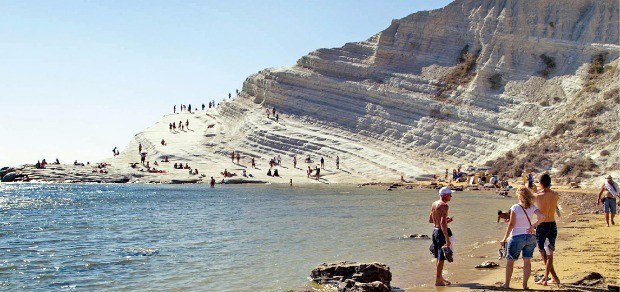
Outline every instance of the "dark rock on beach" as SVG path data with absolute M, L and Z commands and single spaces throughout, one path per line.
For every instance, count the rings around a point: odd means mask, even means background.
M 587 286 L 596 286 L 605 282 L 605 277 L 601 274 L 597 272 L 585 272 L 583 275 L 579 276 L 577 281 L 572 282 L 572 284 L 576 285 Z
M 322 284 L 331 284 L 338 285 L 340 291 L 352 291 L 381 292 L 391 290 L 390 284 L 392 277 L 389 267 L 382 263 L 358 263 L 346 262 L 332 263 L 328 264 L 324 263 L 313 269 L 310 275 L 313 281 Z
M 421 234 L 412 234 L 408 236 L 410 237 L 408 238 L 421 239 L 430 239 L 429 235 Z
M 2 176 L 0 176 L 0 181 L 3 182 L 7 182 L 22 181 L 27 180 L 23 174 L 18 172 L 9 172 Z
M 375 281 L 370 283 L 363 283 L 357 282 L 351 279 L 349 279 L 339 284 L 338 289 L 339 292 L 390 292 L 391 288 L 387 285 L 379 281 Z
M 496 263 L 491 261 L 486 261 L 476 266 L 475 267 L 475 268 L 480 269 L 487 269 L 498 268 L 500 267 L 499 264 Z

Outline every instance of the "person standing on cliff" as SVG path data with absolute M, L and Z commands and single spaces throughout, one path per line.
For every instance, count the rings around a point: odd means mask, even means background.
M 558 205 L 559 196 L 558 193 L 550 189 L 551 185 L 551 179 L 549 175 L 545 173 L 540 176 L 539 183 L 541 190 L 535 195 L 535 205 L 542 213 L 545 219 L 536 229 L 536 235 L 537 245 L 545 266 L 545 272 L 543 278 L 536 282 L 538 284 L 547 285 L 547 283 L 551 283 L 559 285 L 560 281 L 555 271 L 553 264 L 553 253 L 555 249 L 555 244 L 557 236 L 557 225 L 555 221 L 555 216 Z M 548 255 L 545 249 L 545 242 L 548 239 L 550 253 Z M 549 273 L 551 273 L 553 280 L 549 281 Z
M 603 207 L 605 215 L 605 219 L 608 227 L 610 226 L 610 216 L 612 225 L 616 225 L 614 219 L 617 209 L 616 208 L 616 197 L 620 196 L 620 190 L 617 183 L 613 181 L 611 174 L 606 178 L 606 182 L 602 186 L 598 195 L 597 205 L 599 203 L 603 204 Z M 601 194 L 605 193 L 605 197 L 601 198 Z
M 435 224 L 432 236 L 432 246 L 433 256 L 437 259 L 436 263 L 435 286 L 445 286 L 452 283 L 443 278 L 442 272 L 445 260 L 452 262 L 452 245 L 450 237 L 452 236 L 451 230 L 448 227 L 448 223 L 453 222 L 452 218 L 448 216 L 449 207 L 447 203 L 451 200 L 452 194 L 452 190 L 447 187 L 442 187 L 439 192 L 440 199 L 432 203 L 431 210 L 429 217 L 429 223 Z

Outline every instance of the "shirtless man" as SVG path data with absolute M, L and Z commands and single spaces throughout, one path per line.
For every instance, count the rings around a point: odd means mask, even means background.
M 448 187 L 442 187 L 439 192 L 440 199 L 434 202 L 433 202 L 429 216 L 429 223 L 434 223 L 434 228 L 432 237 L 433 249 L 433 254 L 436 259 L 437 257 L 436 268 L 436 273 L 435 286 L 444 286 L 449 285 L 452 283 L 443 278 L 442 272 L 445 260 L 447 259 L 452 262 L 450 246 L 452 245 L 450 240 L 451 232 L 447 225 L 454 220 L 450 217 L 448 217 L 448 212 L 449 206 L 446 204 L 451 200 L 452 192 Z M 449 254 L 447 256 L 444 247 L 449 250 Z
M 553 266 L 553 253 L 555 249 L 555 243 L 557 236 L 557 226 L 555 220 L 555 216 L 559 197 L 558 193 L 550 189 L 551 183 L 551 177 L 547 174 L 542 174 L 539 179 L 539 185 L 540 189 L 535 198 L 535 206 L 543 213 L 545 220 L 536 228 L 536 235 L 537 245 L 545 266 L 545 272 L 543 278 L 535 283 L 545 285 L 548 283 L 561 284 Z M 545 249 L 545 241 L 548 240 L 550 253 L 548 255 Z M 549 281 L 549 273 L 551 273 L 553 280 Z
M 620 190 L 617 183 L 613 181 L 611 174 L 606 178 L 606 182 L 602 186 L 598 196 L 597 204 L 599 203 L 603 204 L 603 207 L 605 215 L 606 223 L 609 228 L 609 218 L 611 212 L 611 221 L 612 225 L 616 225 L 614 219 L 616 211 L 616 200 L 615 196 L 620 196 Z M 601 195 L 605 192 L 605 196 L 601 200 Z

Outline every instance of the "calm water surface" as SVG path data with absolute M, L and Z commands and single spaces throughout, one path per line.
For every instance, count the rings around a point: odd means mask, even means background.
M 46 290 L 57 289 L 102 290 L 282 291 L 310 286 L 308 278 L 311 270 L 321 263 L 347 260 L 360 262 L 379 261 L 391 267 L 394 287 L 416 291 L 432 284 L 434 265 L 428 250 L 430 240 L 410 239 L 405 236 L 414 233 L 431 234 L 432 226 L 427 221 L 431 202 L 437 199 L 436 191 L 402 189 L 388 192 L 380 188 L 356 188 L 352 186 L 322 187 L 294 187 L 270 185 L 250 186 L 218 186 L 213 189 L 200 185 L 175 186 L 165 185 L 45 184 L 0 184 L 0 289 Z M 502 236 L 505 224 L 495 222 L 497 209 L 507 210 L 515 199 L 501 197 L 489 192 L 456 192 L 450 205 L 450 214 L 456 217 L 451 227 L 457 237 L 455 262 L 446 266 L 446 273 L 451 280 L 464 283 L 481 276 L 472 266 L 485 260 L 483 256 L 496 257 L 496 241 Z

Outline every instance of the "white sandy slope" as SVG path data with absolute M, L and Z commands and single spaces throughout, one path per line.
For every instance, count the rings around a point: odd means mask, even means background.
M 222 103 L 219 107 L 191 113 L 185 112 L 164 115 L 160 121 L 136 135 L 120 154 L 104 161 L 111 164 L 108 171 L 130 175 L 133 182 L 160 182 L 167 183 L 173 180 L 201 180 L 206 184 L 212 175 L 219 183 L 224 177 L 220 174 L 226 169 L 237 174 L 235 178 L 241 178 L 242 168 L 253 176 L 245 179 L 277 183 L 309 183 L 353 183 L 399 181 L 401 175 L 408 180 L 427 177 L 433 170 L 420 168 L 420 165 L 432 165 L 433 156 L 396 148 L 389 144 L 311 121 L 301 121 L 280 113 L 278 121 L 267 117 L 265 108 L 238 96 Z M 144 172 L 129 167 L 129 163 L 140 161 L 138 148 L 140 142 L 151 166 L 166 171 L 166 174 Z M 280 155 L 283 164 L 276 167 L 281 177 L 267 177 L 270 159 Z M 306 172 L 309 165 L 312 169 L 320 165 L 320 157 L 325 158 L 325 167 L 321 169 L 321 180 L 307 178 Z M 173 169 L 173 163 L 188 163 L 191 168 L 197 168 L 200 175 L 189 175 L 187 170 Z M 189 122 L 189 129 L 173 132 L 169 130 L 170 122 Z M 240 152 L 241 159 L 239 164 L 230 160 L 231 151 Z M 251 157 L 255 158 L 257 169 L 251 169 Z M 340 169 L 336 169 L 336 156 L 340 156 Z M 444 166 L 437 165 L 434 171 L 439 174 Z M 309 154 L 314 163 L 303 162 Z M 297 168 L 293 168 L 293 156 L 297 157 Z M 170 163 L 159 162 L 166 156 L 170 159 Z M 160 143 L 163 138 L 167 142 L 165 146 Z M 154 166 L 153 161 L 158 161 L 159 166 Z M 425 162 L 419 165 L 413 161 Z M 415 154 L 415 160 L 410 157 Z

